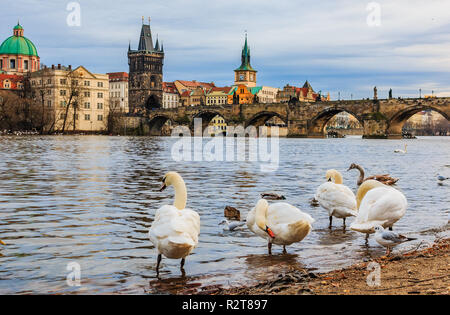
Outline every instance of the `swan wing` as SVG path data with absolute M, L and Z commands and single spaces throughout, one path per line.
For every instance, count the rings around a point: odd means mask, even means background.
M 356 198 L 354 194 L 347 186 L 339 184 L 329 182 L 324 184 L 319 187 L 316 193 L 316 198 L 321 206 L 327 210 L 330 216 L 333 215 L 339 217 L 356 216 L 357 210 Z
M 200 231 L 200 218 L 198 213 L 189 209 L 179 210 L 173 206 L 163 206 L 158 210 L 153 223 L 149 231 L 149 237 L 152 243 L 157 247 L 159 252 L 163 254 L 167 257 L 176 259 L 186 257 L 195 247 L 198 243 L 198 238 Z
M 376 225 L 381 225 L 385 227 L 391 226 L 396 222 L 403 217 L 406 212 L 407 206 L 407 201 L 405 196 L 399 191 L 393 188 L 387 187 L 379 187 L 368 192 L 362 201 L 361 204 L 358 215 L 354 223 L 352 224 L 351 229 L 365 233 L 373 233 L 373 230 Z

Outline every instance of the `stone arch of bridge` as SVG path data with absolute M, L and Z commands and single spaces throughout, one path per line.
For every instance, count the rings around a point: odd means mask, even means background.
M 388 137 L 393 138 L 398 137 L 396 138 L 402 137 L 402 132 L 404 124 L 414 115 L 422 111 L 427 110 L 431 110 L 437 112 L 450 121 L 450 114 L 436 107 L 423 104 L 417 104 L 419 105 L 410 106 L 402 110 L 397 113 L 389 120 L 387 133 Z
M 209 125 L 211 121 L 214 117 L 219 116 L 223 118 L 226 124 L 227 123 L 228 124 L 226 117 L 224 117 L 224 115 L 217 111 L 211 110 L 204 110 L 199 112 L 192 117 L 191 125 L 190 126 L 191 130 L 195 130 L 194 129 L 195 120 L 200 118 L 202 123 L 202 134 Z
M 350 110 L 343 108 L 336 108 L 327 108 L 322 111 L 316 115 L 310 120 L 308 120 L 308 137 L 319 137 L 321 138 L 325 136 L 325 127 L 330 120 L 335 116 L 340 113 L 345 112 L 351 115 L 356 118 L 361 126 L 364 127 L 364 123 L 362 118 L 356 113 Z
M 149 131 L 150 135 L 154 136 L 158 136 L 162 135 L 162 129 L 166 122 L 170 121 L 173 126 L 173 121 L 170 117 L 163 115 L 157 115 L 153 117 L 148 121 Z
M 287 124 L 286 117 L 284 117 L 280 114 L 276 112 L 270 111 L 264 111 L 256 114 L 245 122 L 245 127 L 252 126 L 259 128 L 258 127 L 265 125 L 265 123 L 269 120 L 274 117 L 278 117 L 279 118 L 286 124 Z

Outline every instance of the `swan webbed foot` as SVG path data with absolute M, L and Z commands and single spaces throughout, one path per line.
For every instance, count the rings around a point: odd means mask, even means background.
M 393 231 L 393 226 L 391 226 L 390 228 L 389 226 L 389 231 Z
M 329 223 L 330 221 L 329 225 L 329 229 L 333 228 L 332 227 L 332 224 L 333 218 L 331 215 L 329 218 Z
M 156 269 L 157 275 L 159 278 L 159 269 L 162 258 L 162 255 L 160 254 L 158 254 L 157 260 L 157 264 Z
M 272 255 L 272 243 L 269 242 L 268 245 L 268 254 L 271 255 Z
M 287 254 L 286 246 L 283 246 L 283 254 Z

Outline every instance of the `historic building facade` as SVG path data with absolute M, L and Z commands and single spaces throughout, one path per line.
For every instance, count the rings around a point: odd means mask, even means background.
M 149 110 L 162 107 L 163 99 L 163 76 L 164 50 L 163 46 L 159 44 L 159 38 L 153 46 L 153 42 L 150 24 L 142 24 L 142 26 L 138 49 L 133 51 L 130 44 L 128 52 L 129 74 L 129 109 L 131 113 L 143 115 Z
M 177 90 L 175 84 L 172 82 L 164 82 L 163 85 L 163 108 L 176 108 L 179 106 L 180 102 L 180 95 Z
M 31 88 L 36 99 L 43 104 L 43 108 L 54 118 L 49 121 L 48 131 L 61 131 L 88 132 L 94 132 L 105 131 L 107 127 L 107 118 L 109 111 L 109 76 L 105 74 L 96 74 L 89 72 L 85 67 L 81 66 L 73 70 L 71 66 L 66 67 L 58 65 L 31 73 L 30 78 Z
M 109 79 L 110 110 L 119 111 L 125 113 L 129 113 L 128 96 L 128 81 L 129 77 L 127 72 L 116 72 L 114 73 L 108 73 Z

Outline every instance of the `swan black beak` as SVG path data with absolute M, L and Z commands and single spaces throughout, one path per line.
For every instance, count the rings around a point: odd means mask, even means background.
M 160 192 L 164 191 L 167 187 L 165 183 L 164 182 L 159 190 Z

